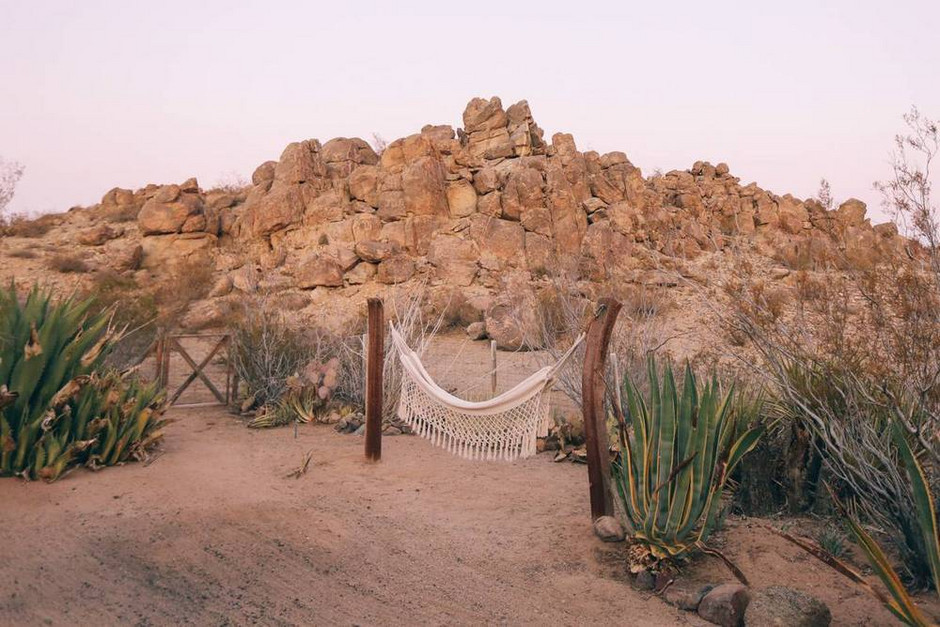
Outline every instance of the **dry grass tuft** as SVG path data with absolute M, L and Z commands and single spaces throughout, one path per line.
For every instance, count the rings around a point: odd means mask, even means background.
M 8 253 L 8 256 L 16 258 L 25 259 L 34 259 L 38 257 L 37 253 L 33 250 L 23 248 L 25 249 L 16 249 Z
M 86 273 L 92 270 L 83 259 L 77 256 L 64 253 L 53 255 L 47 262 L 50 268 L 61 273 Z

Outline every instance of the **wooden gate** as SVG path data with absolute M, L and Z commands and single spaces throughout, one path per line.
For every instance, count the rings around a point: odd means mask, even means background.
M 170 334 L 157 341 L 155 348 L 156 358 L 156 378 L 162 387 L 168 390 L 168 404 L 181 406 L 208 405 L 229 405 L 235 402 L 235 393 L 238 383 L 231 359 L 231 337 L 227 334 Z M 181 396 L 198 378 L 215 400 L 206 402 L 177 403 Z M 194 349 L 192 344 L 208 346 L 208 350 L 199 362 L 190 354 Z M 215 372 L 207 372 L 219 353 L 224 353 L 223 368 L 214 368 Z M 180 368 L 188 372 L 187 376 L 177 383 L 174 376 L 175 368 Z M 172 358 L 177 354 L 183 363 Z M 183 345 L 190 343 L 189 350 Z M 215 383 L 210 375 L 217 377 Z M 225 380 L 218 385 L 220 377 Z

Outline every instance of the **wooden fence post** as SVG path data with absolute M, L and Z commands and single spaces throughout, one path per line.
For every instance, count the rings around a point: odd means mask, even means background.
M 383 300 L 371 297 L 368 301 L 368 338 L 366 374 L 367 385 L 366 390 L 366 412 L 365 457 L 373 462 L 381 460 L 383 396 L 384 344 L 385 326 Z
M 614 514 L 610 488 L 610 464 L 607 437 L 605 402 L 605 363 L 612 331 L 622 305 L 613 298 L 600 299 L 596 313 L 588 328 L 582 377 L 582 401 L 584 429 L 586 443 L 592 520 Z

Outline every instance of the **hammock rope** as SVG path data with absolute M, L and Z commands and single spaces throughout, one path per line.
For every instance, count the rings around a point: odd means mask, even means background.
M 534 455 L 539 427 L 548 416 L 550 408 L 549 395 L 556 374 L 585 338 L 582 333 L 554 365 L 543 367 L 512 388 L 491 399 L 483 401 L 468 401 L 452 395 L 437 384 L 426 370 L 420 358 L 407 344 L 395 326 L 390 323 L 392 342 L 397 350 L 403 370 L 401 395 L 398 410 L 399 417 L 423 437 L 455 454 L 468 459 L 501 459 L 509 461 Z

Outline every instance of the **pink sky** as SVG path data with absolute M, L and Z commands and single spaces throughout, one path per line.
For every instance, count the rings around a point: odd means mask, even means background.
M 463 107 L 472 96 L 500 95 L 505 105 L 526 98 L 545 133 L 572 132 L 581 150 L 622 150 L 645 172 L 688 168 L 695 160 L 726 161 L 734 174 L 779 194 L 814 195 L 821 177 L 829 178 L 836 198 L 859 197 L 877 211 L 879 198 L 871 182 L 888 177 L 893 135 L 902 129 L 901 115 L 914 103 L 929 117 L 940 117 L 940 1 L 766 2 L 568 3 L 557 9 L 544 2 L 404 3 L 352 2 L 139 2 L 0 0 L 0 156 L 27 166 L 11 211 L 46 212 L 97 202 L 107 189 L 179 181 L 195 175 L 205 188 L 235 174 L 247 178 L 258 163 L 277 157 L 286 144 L 297 139 L 380 134 L 389 140 L 418 131 L 426 122 L 460 126 Z

